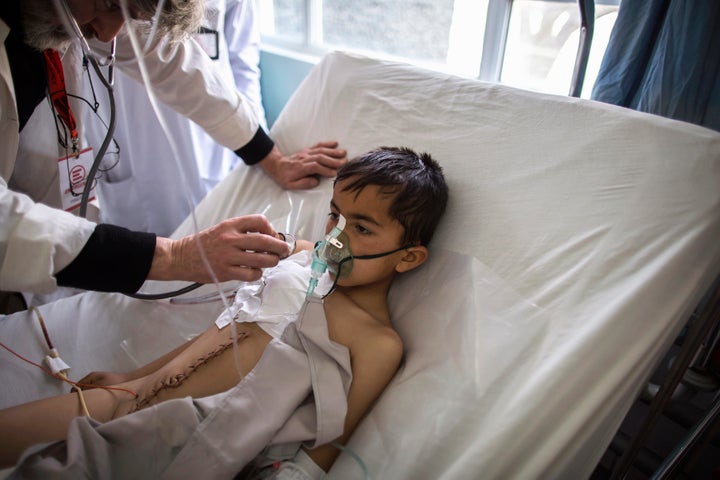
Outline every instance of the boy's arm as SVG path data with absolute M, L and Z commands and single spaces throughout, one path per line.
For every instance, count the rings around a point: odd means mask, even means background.
M 93 388 L 89 385 L 104 386 L 115 385 L 121 383 L 137 379 L 155 372 L 190 346 L 199 336 L 183 344 L 159 358 L 133 371 L 125 373 L 114 372 L 96 371 L 90 373 L 77 382 L 89 386 L 85 388 Z M 294 248 L 290 255 L 303 250 L 312 250 L 315 244 L 307 240 L 297 239 Z M 215 329 L 214 323 L 208 329 Z
M 353 379 L 348 394 L 348 411 L 345 419 L 343 435 L 336 439 L 336 443 L 345 444 L 362 418 L 382 392 L 394 375 L 398 368 L 402 357 L 402 341 L 395 331 L 388 328 L 374 329 L 372 334 L 358 337 L 350 346 Z M 340 451 L 331 445 L 327 444 L 307 451 L 312 460 L 324 470 L 329 470 Z
M 155 360 L 135 370 L 125 373 L 121 373 L 97 371 L 91 372 L 77 382 L 84 385 L 90 385 L 105 386 L 114 385 L 136 379 L 150 374 L 156 371 L 178 355 L 191 345 L 200 336 L 197 336 Z M 209 328 L 215 328 L 214 324 Z

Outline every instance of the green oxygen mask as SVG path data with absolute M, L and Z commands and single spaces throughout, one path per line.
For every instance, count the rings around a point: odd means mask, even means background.
M 311 275 L 306 297 L 311 297 L 318 283 L 318 280 L 328 269 L 336 275 L 337 282 L 337 267 L 344 257 L 353 258 L 349 248 L 349 240 L 347 236 L 343 231 L 347 222 L 343 215 L 338 215 L 338 222 L 325 237 L 326 238 L 316 243 L 315 247 L 312 254 Z M 347 274 L 349 274 L 350 269 L 347 269 Z
M 323 297 L 329 295 L 334 289 L 339 279 L 348 277 L 353 269 L 353 260 L 368 260 L 386 256 L 411 247 L 411 243 L 387 252 L 376 254 L 353 256 L 350 246 L 349 238 L 345 232 L 346 218 L 338 213 L 338 221 L 324 239 L 316 243 L 312 254 L 311 275 L 306 297 L 312 296 L 320 278 L 327 270 L 335 276 L 331 289 Z

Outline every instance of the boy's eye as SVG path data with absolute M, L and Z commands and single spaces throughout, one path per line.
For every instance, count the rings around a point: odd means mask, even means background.
M 336 213 L 331 211 L 328 215 L 329 219 L 333 221 L 337 221 L 339 218 L 339 214 Z
M 360 233 L 364 235 L 368 235 L 368 234 L 372 233 L 372 232 L 363 226 L 359 224 L 356 224 L 355 229 Z

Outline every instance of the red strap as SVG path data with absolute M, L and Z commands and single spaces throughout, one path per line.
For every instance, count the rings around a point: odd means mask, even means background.
M 78 136 L 76 122 L 74 115 L 70 107 L 65 82 L 63 69 L 59 54 L 56 50 L 51 49 L 47 49 L 42 52 L 45 59 L 48 81 L 48 89 L 54 108 L 64 124 L 70 131 L 74 149 L 77 149 L 77 140 Z

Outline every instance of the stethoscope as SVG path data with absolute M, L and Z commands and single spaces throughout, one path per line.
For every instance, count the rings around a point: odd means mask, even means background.
M 116 39 L 112 38 L 109 56 L 104 59 L 99 59 L 91 49 L 69 7 L 66 0 L 56 0 L 55 4 L 59 3 L 64 14 L 64 20 L 70 28 L 79 41 L 83 55 L 93 68 L 101 82 L 107 91 L 110 105 L 110 116 L 107 133 L 93 161 L 87 178 L 94 179 L 114 134 L 116 118 L 116 106 L 113 87 Z M 83 188 L 79 210 L 79 216 L 86 218 L 90 192 L 94 182 L 88 180 Z M 103 75 L 100 69 L 101 66 L 108 67 L 107 77 Z
M 116 42 L 115 37 L 111 42 L 110 55 L 103 59 L 99 58 L 91 49 L 69 7 L 66 0 L 55 0 L 56 5 L 59 4 L 64 14 L 64 21 L 77 38 L 80 44 L 83 55 L 87 59 L 103 85 L 107 90 L 110 108 L 110 116 L 105 137 L 94 159 L 87 178 L 91 179 L 95 177 L 106 152 L 113 139 L 116 122 L 116 105 L 113 86 Z M 194 283 L 186 287 L 173 291 L 155 294 L 146 294 L 138 293 L 125 295 L 135 298 L 149 300 L 156 300 L 174 297 L 195 290 L 204 284 Z M 86 218 L 92 182 L 88 181 L 83 188 L 79 210 L 79 216 Z M 106 77 L 100 69 L 101 66 L 108 67 L 108 72 Z
M 94 159 L 87 178 L 94 178 L 109 146 L 113 139 L 116 122 L 116 105 L 113 86 L 116 42 L 114 37 L 111 43 L 110 55 L 103 59 L 99 58 L 91 49 L 69 7 L 66 0 L 55 0 L 56 4 L 60 4 L 65 17 L 65 21 L 79 41 L 84 56 L 92 66 L 95 72 L 107 91 L 110 105 L 110 116 L 105 137 Z M 145 293 L 124 294 L 130 297 L 145 300 L 158 300 L 176 297 L 194 290 L 202 286 L 202 283 L 196 282 L 185 287 L 172 291 L 153 294 Z M 211 298 L 217 298 L 237 289 L 237 285 L 229 288 L 222 289 L 209 295 L 186 299 L 185 301 L 178 299 L 178 303 L 203 303 Z M 82 191 L 79 212 L 80 217 L 86 218 L 87 208 L 92 182 L 87 181 Z M 107 77 L 103 75 L 100 69 L 100 67 L 108 67 Z

